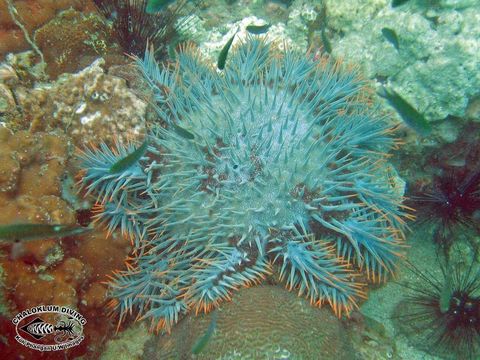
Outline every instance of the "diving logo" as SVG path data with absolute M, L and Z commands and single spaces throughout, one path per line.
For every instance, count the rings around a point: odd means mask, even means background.
M 83 333 L 83 327 L 87 321 L 81 314 L 74 310 L 64 306 L 52 305 L 42 305 L 27 309 L 16 315 L 12 321 L 16 328 L 16 334 L 15 339 L 21 344 L 32 349 L 42 351 L 53 351 L 64 350 L 79 345 L 84 338 Z

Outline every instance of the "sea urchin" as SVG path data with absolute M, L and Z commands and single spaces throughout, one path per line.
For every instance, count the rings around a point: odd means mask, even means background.
M 136 62 L 154 93 L 160 121 L 148 133 L 148 147 L 142 157 L 121 173 L 112 174 L 111 167 L 134 149 L 128 147 L 89 149 L 82 155 L 86 189 L 97 196 L 106 212 L 97 215 L 104 222 L 119 226 L 135 240 L 135 254 L 127 262 L 127 269 L 116 273 L 111 282 L 112 307 L 120 312 L 120 320 L 135 311 L 138 319 L 151 318 L 153 328 L 169 330 L 183 313 L 208 311 L 229 298 L 236 288 L 257 284 L 274 271 L 287 288 L 308 298 L 315 305 L 330 304 L 337 315 L 348 313 L 355 307 L 357 298 L 364 296 L 364 285 L 358 280 L 357 271 L 365 271 L 372 281 L 384 280 L 393 271 L 402 249 L 403 188 L 394 170 L 386 161 L 387 153 L 396 143 L 391 136 L 392 126 L 372 105 L 367 86 L 355 70 L 326 58 L 317 59 L 287 51 L 280 53 L 262 39 L 249 39 L 231 52 L 225 70 L 221 73 L 202 61 L 190 45 L 178 52 L 176 66 L 160 69 L 150 50 Z
M 476 264 L 472 262 L 466 270 L 461 270 L 457 267 L 441 263 L 441 277 L 436 276 L 428 271 L 418 269 L 413 264 L 407 263 L 407 267 L 420 281 L 413 284 L 400 283 L 409 291 L 397 308 L 395 318 L 398 329 L 405 335 L 414 346 L 423 350 L 430 354 L 440 356 L 447 359 L 478 359 L 480 352 L 480 273 Z

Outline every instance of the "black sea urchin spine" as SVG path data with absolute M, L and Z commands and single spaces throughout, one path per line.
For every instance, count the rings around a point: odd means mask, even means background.
M 149 14 L 146 12 L 147 0 L 94 0 L 94 3 L 107 20 L 111 21 L 117 40 L 127 54 L 133 54 L 139 56 L 143 56 L 148 42 L 155 47 L 157 56 L 162 57 L 167 54 L 169 43 L 175 35 L 175 23 L 178 19 L 180 13 L 186 4 L 188 0 L 178 0 L 175 5 L 159 12 L 154 14 Z

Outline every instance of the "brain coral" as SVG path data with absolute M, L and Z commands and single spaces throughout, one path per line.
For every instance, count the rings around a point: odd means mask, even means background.
M 220 310 L 203 316 L 189 317 L 179 323 L 171 335 L 153 336 L 145 345 L 142 359 L 192 359 L 192 351 L 197 341 L 206 333 L 211 322 L 215 320 L 215 331 L 210 337 L 206 345 L 194 358 L 204 360 L 215 359 L 220 360 L 261 359 L 278 360 L 282 359 L 297 360 L 305 359 L 344 360 L 355 358 L 352 354 L 358 354 L 346 325 L 326 309 L 309 308 L 306 301 L 276 286 L 259 286 L 247 289 L 242 289 L 236 293 L 232 301 L 221 305 Z
M 371 281 L 383 280 L 393 271 L 402 249 L 402 232 L 404 212 L 401 205 L 403 192 L 394 171 L 386 161 L 388 151 L 397 144 L 391 136 L 392 126 L 372 103 L 367 86 L 355 70 L 326 58 L 317 59 L 287 51 L 280 53 L 270 44 L 258 39 L 249 39 L 230 53 L 226 69 L 221 73 L 201 61 L 194 48 L 186 46 L 178 53 L 176 65 L 161 69 L 156 63 L 151 50 L 137 62 L 155 94 L 160 123 L 151 125 L 147 149 L 138 161 L 119 161 L 132 159 L 133 144 L 118 145 L 112 150 L 103 144 L 100 148 L 89 148 L 81 155 L 85 174 L 83 180 L 88 193 L 98 196 L 97 218 L 111 229 L 119 227 L 133 239 L 136 251 L 127 262 L 127 269 L 116 273 L 111 282 L 112 308 L 119 311 L 121 320 L 134 311 L 140 319 L 151 318 L 152 328 L 168 330 L 186 311 L 207 312 L 224 300 L 228 300 L 236 288 L 257 284 L 274 271 L 288 289 L 306 297 L 317 307 L 327 302 L 338 316 L 350 312 L 365 289 L 357 274 L 363 270 Z

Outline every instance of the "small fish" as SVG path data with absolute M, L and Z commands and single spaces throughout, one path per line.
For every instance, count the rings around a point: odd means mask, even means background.
M 325 52 L 326 52 L 329 54 L 331 54 L 332 50 L 332 47 L 330 42 L 327 36 L 326 37 L 325 29 L 322 29 L 321 32 L 321 38 Z
M 128 168 L 137 162 L 145 153 L 148 147 L 148 141 L 149 140 L 145 139 L 142 145 L 134 151 L 123 158 L 119 160 L 110 167 L 109 172 L 112 174 L 121 172 Z
M 331 43 L 326 34 L 327 22 L 327 16 L 326 7 L 325 5 L 321 8 L 320 12 L 319 21 L 319 27 L 321 30 L 320 34 L 323 47 L 324 51 L 328 53 L 329 55 L 332 51 L 332 47 Z
M 265 34 L 271 26 L 271 24 L 267 24 L 269 23 L 262 25 L 248 25 L 246 28 L 247 31 L 252 34 L 257 35 Z
M 93 228 L 68 225 L 54 224 L 55 225 L 41 224 L 19 223 L 18 224 L 0 225 L 0 240 L 6 240 L 12 242 L 19 240 L 32 240 L 46 238 L 59 238 L 81 234 L 93 230 Z
M 238 28 L 237 30 L 233 36 L 232 36 L 224 46 L 221 51 L 218 58 L 217 65 L 217 66 L 219 70 L 223 70 L 224 69 L 228 53 L 229 50 L 238 31 Z
M 398 50 L 399 48 L 399 44 L 397 35 L 394 30 L 393 30 L 389 28 L 382 28 L 381 31 L 384 37 Z
M 440 311 L 443 315 L 444 314 L 449 310 L 451 297 L 453 292 L 452 285 L 452 270 L 450 265 L 449 268 L 445 273 L 445 283 L 443 284 L 443 288 L 441 289 L 439 303 L 440 307 Z
M 192 349 L 192 353 L 196 355 L 200 353 L 204 348 L 213 334 L 216 327 L 217 317 L 217 311 L 214 311 L 212 315 L 210 323 L 204 335 L 197 340 L 194 345 Z
M 392 7 L 396 7 L 404 4 L 410 0 L 392 0 Z
M 379 93 L 379 95 L 386 99 L 392 107 L 394 107 L 401 117 L 406 124 L 414 130 L 420 134 L 424 136 L 428 135 L 432 131 L 431 126 L 429 122 L 412 106 L 397 94 L 397 93 L 390 89 L 383 88 Z
M 177 134 L 188 140 L 192 140 L 195 138 L 194 134 L 193 134 L 187 130 L 175 124 L 173 124 L 173 127 Z
M 174 0 L 148 0 L 146 7 L 146 13 L 149 14 L 154 14 L 164 9 L 165 7 L 174 2 Z

